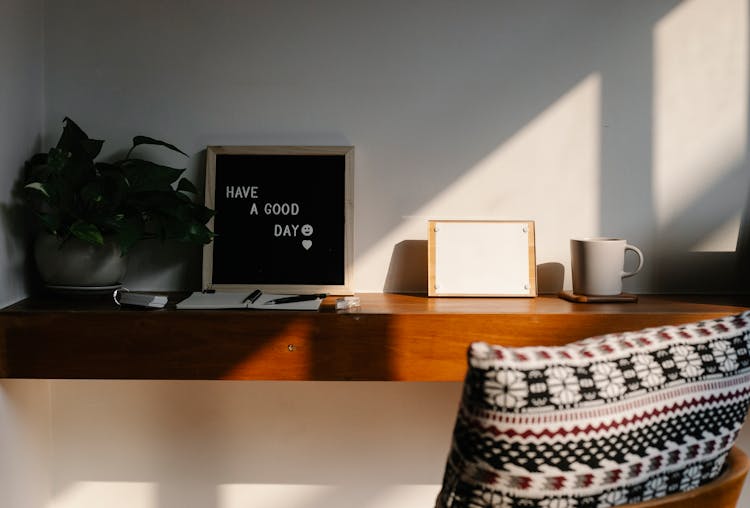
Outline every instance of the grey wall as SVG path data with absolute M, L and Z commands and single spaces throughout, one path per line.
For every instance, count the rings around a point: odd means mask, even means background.
M 27 292 L 26 281 L 26 257 L 23 221 L 13 196 L 13 189 L 19 177 L 24 160 L 40 148 L 43 129 L 43 21 L 41 1 L 5 0 L 0 5 L 0 221 L 0 306 L 4 306 L 25 296 Z
M 13 191 L 25 159 L 40 148 L 43 129 L 43 2 L 39 0 L 3 0 L 0 4 L 0 308 L 12 303 L 28 295 L 27 276 L 26 233 Z M 3 504 L 13 508 L 45 508 L 50 495 L 48 452 L 49 415 L 46 382 L 31 383 L 0 379 L 0 451 L 0 490 Z

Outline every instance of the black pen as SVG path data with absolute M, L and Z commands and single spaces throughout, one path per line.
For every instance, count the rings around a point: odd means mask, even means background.
M 242 302 L 243 303 L 250 301 L 250 303 L 255 303 L 256 300 L 262 295 L 262 291 L 258 289 L 256 289 L 245 298 Z
M 265 305 L 274 305 L 278 304 L 299 302 L 320 299 L 324 298 L 328 295 L 324 293 L 322 294 L 300 295 L 289 296 L 273 299 L 263 303 Z

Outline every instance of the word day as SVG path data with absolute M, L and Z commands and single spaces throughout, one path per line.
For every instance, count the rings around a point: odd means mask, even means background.
M 274 237 L 296 237 L 300 232 L 303 236 L 307 237 L 311 236 L 313 232 L 313 228 L 309 223 L 301 226 L 298 224 L 273 224 Z

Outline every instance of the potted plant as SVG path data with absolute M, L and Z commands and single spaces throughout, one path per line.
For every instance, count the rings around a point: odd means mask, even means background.
M 165 166 L 133 156 L 136 149 L 143 145 L 154 145 L 188 156 L 174 145 L 145 136 L 134 136 L 132 146 L 123 159 L 108 162 L 96 161 L 105 141 L 90 138 L 70 117 L 63 120 L 63 131 L 57 145 L 45 153 L 35 154 L 25 165 L 25 197 L 43 228 L 35 243 L 35 256 L 41 277 L 47 285 L 97 287 L 120 284 L 124 273 L 126 255 L 138 241 L 149 238 L 170 239 L 201 244 L 209 243 L 214 235 L 205 225 L 213 214 L 213 210 L 193 202 L 189 194 L 197 194 L 196 187 L 186 178 L 181 176 L 184 170 Z

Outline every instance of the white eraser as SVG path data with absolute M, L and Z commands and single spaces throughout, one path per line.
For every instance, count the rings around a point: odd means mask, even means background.
M 348 297 L 338 298 L 336 302 L 336 310 L 344 310 L 360 306 L 360 298 L 355 296 L 350 296 Z

